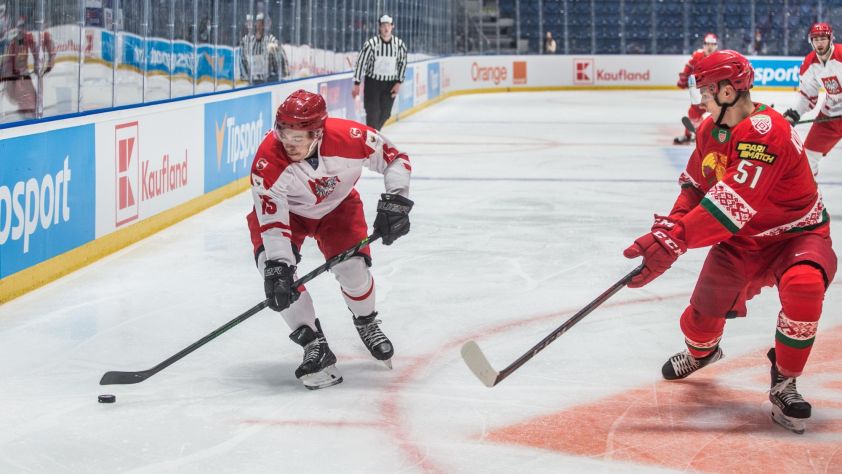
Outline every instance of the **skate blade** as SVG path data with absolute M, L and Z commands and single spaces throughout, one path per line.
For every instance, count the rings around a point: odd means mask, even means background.
M 326 388 L 340 383 L 344 380 L 341 375 L 335 367 L 335 365 L 332 365 L 316 373 L 303 375 L 300 379 L 306 388 L 310 390 L 316 390 Z
M 792 418 L 784 415 L 780 408 L 773 404 L 772 406 L 771 417 L 773 421 L 788 430 L 798 434 L 804 434 L 806 427 L 806 419 Z

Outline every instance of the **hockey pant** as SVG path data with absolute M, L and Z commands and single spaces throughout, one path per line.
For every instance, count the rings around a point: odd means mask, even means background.
M 681 316 L 680 325 L 689 351 L 696 359 L 710 354 L 720 342 L 727 318 L 746 316 L 746 301 L 757 295 L 762 287 L 777 284 L 781 305 L 778 317 L 775 343 L 778 369 L 784 376 L 797 377 L 802 372 L 810 353 L 818 325 L 825 291 L 836 272 L 836 258 L 830 245 L 830 239 L 814 234 L 806 234 L 755 252 L 742 251 L 721 243 L 712 248 L 705 263 L 690 304 Z
M 367 236 L 368 229 L 361 200 L 357 191 L 353 190 L 345 200 L 335 209 L 319 219 L 308 218 L 290 213 L 291 241 L 294 253 L 299 260 L 298 251 L 308 236 L 314 237 L 321 252 L 327 260 L 352 247 Z M 366 316 L 374 312 L 375 292 L 373 279 L 368 268 L 371 264 L 370 247 L 364 247 L 352 258 L 334 266 L 331 270 L 341 287 L 342 294 L 349 309 L 357 316 Z M 305 323 L 315 330 L 315 312 L 312 300 L 305 288 L 300 286 L 301 297 L 286 310 L 280 312 L 293 331 Z M 262 241 L 253 211 L 248 217 L 254 246 L 257 253 L 258 269 L 263 274 L 265 254 L 262 250 Z

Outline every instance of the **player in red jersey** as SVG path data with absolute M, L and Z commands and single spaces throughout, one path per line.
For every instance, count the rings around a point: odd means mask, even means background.
M 644 268 L 628 285 L 634 288 L 644 286 L 669 268 L 675 260 L 689 248 L 711 247 L 690 301 L 679 322 L 688 348 L 668 359 L 661 371 L 667 380 L 681 379 L 724 356 L 720 346 L 726 319 L 746 315 L 746 301 L 759 293 L 762 287 L 776 284 L 782 305 L 777 320 L 775 347 L 769 350 L 772 378 L 770 396 L 773 420 L 793 431 L 802 433 L 812 408 L 796 390 L 795 378 L 802 374 L 815 337 L 825 291 L 836 272 L 836 257 L 831 245 L 829 219 L 798 137 L 787 120 L 771 108 L 751 101 L 753 71 L 745 56 L 728 50 L 716 52 L 698 62 L 694 75 L 706 111 L 712 114 L 700 126 L 694 151 L 680 179 L 681 191 L 669 216 L 657 216 L 650 232 L 640 237 L 623 252 L 627 258 L 643 257 Z
M 279 311 L 293 332 L 289 337 L 304 348 L 304 360 L 294 374 L 310 389 L 320 389 L 343 381 L 335 367 L 336 357 L 329 348 L 309 294 L 304 287 L 293 288 L 302 242 L 308 237 L 314 237 L 324 257 L 329 259 L 352 247 L 367 236 L 368 230 L 360 197 L 354 186 L 365 167 L 384 175 L 386 193 L 381 195 L 374 228 L 387 246 L 410 231 L 409 214 L 413 203 L 408 197 L 411 168 L 408 156 L 395 148 L 390 141 L 373 129 L 357 122 L 328 117 L 324 99 L 320 95 L 299 89 L 290 95 L 278 108 L 273 132 L 266 135 L 256 153 L 251 172 L 254 207 L 247 219 L 258 267 L 264 277 L 264 289 L 270 308 Z M 354 257 L 330 268 L 341 287 L 343 297 L 352 314 L 357 331 L 370 353 L 390 367 L 394 350 L 391 342 L 383 333 L 376 318 L 374 281 L 369 270 L 371 263 L 370 251 L 366 246 Z
M 682 89 L 689 89 L 691 97 L 691 104 L 688 110 L 687 118 L 689 120 L 693 130 L 697 130 L 701 123 L 705 112 L 703 108 L 699 105 L 698 99 L 693 85 L 689 83 L 697 63 L 717 50 L 718 44 L 718 37 L 713 33 L 707 33 L 704 37 L 702 48 L 695 51 L 692 55 L 682 71 L 679 75 L 677 86 Z M 685 126 L 685 131 L 683 135 L 679 136 L 674 139 L 674 144 L 685 144 L 690 143 L 693 139 L 693 132 Z
M 793 124 L 799 121 L 801 116 L 818 105 L 818 98 L 822 87 L 826 92 L 826 97 L 815 122 L 811 126 L 804 143 L 808 160 L 815 176 L 818 174 L 819 162 L 842 138 L 842 120 L 833 119 L 842 117 L 842 53 L 842 45 L 834 44 L 833 30 L 828 23 L 815 23 L 809 30 L 808 39 L 813 49 L 805 58 L 800 69 L 800 88 L 795 106 L 785 111 L 783 115 Z

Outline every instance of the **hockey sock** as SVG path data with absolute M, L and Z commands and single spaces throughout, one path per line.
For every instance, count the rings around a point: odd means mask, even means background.
M 347 261 L 336 265 L 332 270 L 341 286 L 343 297 L 348 307 L 354 315 L 369 315 L 375 311 L 375 286 L 374 281 L 366 264 L 362 257 L 354 257 Z
M 685 336 L 685 342 L 690 353 L 695 358 L 702 358 L 710 354 L 718 345 L 724 330 L 725 318 L 721 317 L 704 316 L 694 309 L 690 304 L 683 313 L 680 319 L 681 330 Z
M 304 291 L 300 295 L 298 299 L 288 308 L 282 311 L 281 314 L 290 329 L 295 330 L 305 325 L 308 326 L 315 331 L 317 328 L 315 324 L 315 311 L 312 299 L 308 291 Z
M 806 264 L 799 264 L 791 267 L 784 272 L 779 284 L 779 291 L 782 307 L 778 317 L 775 346 L 777 357 L 777 368 L 782 375 L 795 378 L 801 374 L 809 356 L 815 337 L 822 309 L 825 287 L 823 273 L 816 267 Z

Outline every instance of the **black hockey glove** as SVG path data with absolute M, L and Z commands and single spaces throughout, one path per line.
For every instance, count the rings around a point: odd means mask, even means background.
M 782 114 L 784 118 L 785 118 L 789 121 L 792 126 L 800 120 L 800 115 L 796 110 L 789 108 L 791 109 L 788 109 Z
M 276 311 L 281 311 L 287 308 L 298 299 L 299 293 L 296 288 L 293 288 L 294 280 L 295 266 L 290 267 L 285 263 L 274 260 L 267 260 L 264 272 L 264 288 L 269 307 Z
M 389 194 L 383 193 L 377 207 L 377 214 L 374 224 L 374 230 L 380 234 L 385 245 L 391 245 L 395 240 L 409 232 L 410 228 L 410 223 L 408 215 L 412 208 L 414 203 L 410 200 L 398 194 Z

